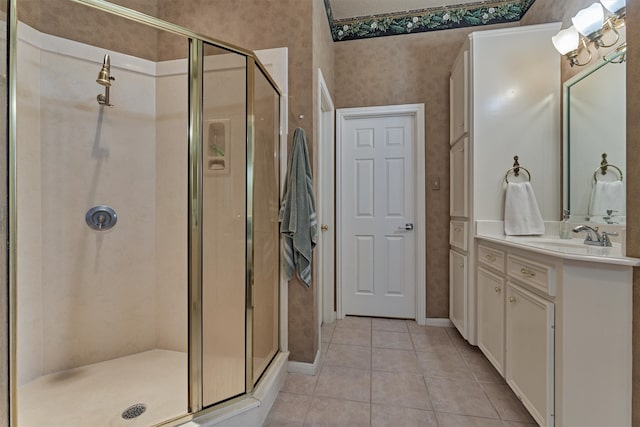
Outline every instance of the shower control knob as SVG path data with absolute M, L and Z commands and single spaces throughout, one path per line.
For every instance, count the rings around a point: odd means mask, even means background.
M 85 218 L 87 225 L 94 230 L 101 231 L 105 231 L 110 229 L 117 223 L 117 214 L 110 206 L 100 205 L 92 208 L 87 211 Z

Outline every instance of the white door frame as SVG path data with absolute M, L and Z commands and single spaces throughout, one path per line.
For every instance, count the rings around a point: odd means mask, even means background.
M 348 108 L 336 110 L 336 213 L 336 230 L 337 242 L 341 241 L 342 224 L 340 218 L 341 207 L 342 157 L 342 130 L 344 121 L 351 119 L 405 115 L 414 116 L 415 154 L 414 162 L 415 178 L 414 192 L 415 210 L 414 220 L 416 237 L 415 241 L 416 269 L 415 273 L 416 281 L 416 321 L 421 325 L 426 324 L 426 234 L 425 153 L 425 127 L 424 104 L 408 104 L 387 106 Z M 336 276 L 337 318 L 342 320 L 345 315 L 342 300 L 343 287 L 341 282 L 342 262 L 341 245 L 337 244 L 336 249 Z
M 318 322 L 320 327 L 322 323 L 332 323 L 336 317 L 334 306 L 335 283 L 333 279 L 335 274 L 334 264 L 335 254 L 335 229 L 334 225 L 335 209 L 335 195 L 334 191 L 335 173 L 334 152 L 335 108 L 331 96 L 320 68 L 318 68 L 317 104 L 318 118 L 317 134 L 318 148 L 318 173 L 319 217 L 320 224 L 329 226 L 326 231 L 321 231 L 321 245 L 318 252 L 318 282 L 320 286 L 318 298 Z M 328 281 L 333 286 L 327 286 Z

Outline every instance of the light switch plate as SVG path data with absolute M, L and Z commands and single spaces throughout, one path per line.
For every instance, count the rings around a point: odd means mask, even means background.
M 431 186 L 432 190 L 440 190 L 440 178 L 438 177 L 431 179 Z

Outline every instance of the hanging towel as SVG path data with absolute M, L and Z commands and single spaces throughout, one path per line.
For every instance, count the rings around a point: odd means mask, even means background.
M 511 182 L 507 184 L 505 200 L 504 226 L 506 235 L 543 235 L 545 231 L 544 222 L 540 213 L 533 189 L 530 182 Z
M 607 210 L 612 210 L 618 215 L 625 215 L 626 206 L 625 203 L 625 187 L 623 181 L 619 180 L 615 181 L 599 181 L 595 182 L 592 188 L 591 196 L 589 206 L 589 215 L 594 216 L 602 216 L 607 215 Z
M 318 232 L 312 177 L 305 132 L 302 128 L 296 128 L 293 137 L 293 145 L 289 160 L 282 205 L 279 216 L 280 223 L 280 231 L 284 236 L 283 260 L 285 273 L 288 279 L 292 278 L 295 270 L 304 285 L 311 287 L 311 269 L 312 251 L 315 245 Z

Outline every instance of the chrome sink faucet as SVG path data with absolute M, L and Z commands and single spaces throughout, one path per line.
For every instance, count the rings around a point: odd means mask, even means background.
M 601 236 L 598 232 L 598 227 L 594 228 L 586 225 L 579 225 L 573 229 L 573 232 L 578 233 L 583 231 L 587 233 L 584 243 L 588 245 L 608 247 L 612 246 L 609 236 L 618 236 L 618 232 L 611 232 L 603 231 Z

